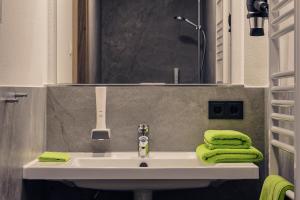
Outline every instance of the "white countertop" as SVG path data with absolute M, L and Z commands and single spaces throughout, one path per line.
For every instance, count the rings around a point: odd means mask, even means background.
M 259 168 L 255 164 L 249 163 L 218 164 L 208 165 L 198 160 L 194 152 L 151 152 L 149 158 L 145 159 L 138 158 L 137 152 L 131 152 L 123 153 L 115 152 L 113 153 L 96 154 L 90 153 L 70 153 L 71 157 L 71 160 L 65 163 L 42 163 L 37 160 L 30 162 L 23 167 L 23 178 L 31 180 L 226 180 L 249 179 L 259 179 Z M 139 165 L 143 162 L 147 163 L 148 167 L 142 169 Z

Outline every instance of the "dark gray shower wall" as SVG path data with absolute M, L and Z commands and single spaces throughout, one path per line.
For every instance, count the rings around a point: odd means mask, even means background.
M 197 23 L 197 0 L 118 0 L 103 0 L 98 2 L 101 4 L 101 29 L 102 35 L 101 40 L 101 66 L 96 66 L 101 68 L 102 72 L 102 82 L 107 83 L 141 83 L 148 82 L 173 83 L 173 68 L 178 67 L 181 72 L 181 81 L 184 83 L 196 83 L 197 79 L 197 31 L 192 27 L 188 25 L 174 20 L 173 17 L 177 15 L 184 16 Z

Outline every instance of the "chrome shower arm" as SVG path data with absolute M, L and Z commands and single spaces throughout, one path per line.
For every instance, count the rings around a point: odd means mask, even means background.
M 194 26 L 197 30 L 202 28 L 201 27 L 200 25 L 197 25 L 188 19 L 185 19 L 184 21 L 193 26 Z

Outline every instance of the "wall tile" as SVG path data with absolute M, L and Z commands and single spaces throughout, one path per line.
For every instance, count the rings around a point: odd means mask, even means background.
M 95 51 L 99 51 L 94 60 L 98 61 L 97 69 L 101 64 L 101 71 L 97 73 L 102 74 L 102 79 L 103 83 L 133 83 L 156 82 L 173 83 L 173 69 L 177 67 L 180 68 L 180 75 L 182 83 L 197 83 L 198 79 L 197 72 L 197 57 L 198 33 L 193 26 L 173 20 L 174 16 L 181 15 L 188 18 L 194 22 L 198 21 L 197 1 L 193 0 L 150 0 L 127 1 L 111 0 L 108 1 L 101 1 L 98 10 L 101 10 L 101 22 L 96 22 L 98 26 L 95 43 Z
M 114 151 L 136 151 L 137 141 L 137 126 L 141 123 L 146 123 L 150 125 L 151 151 L 194 151 L 198 144 L 202 143 L 204 131 L 208 129 L 233 129 L 245 132 L 251 136 L 255 145 L 264 152 L 264 89 L 247 88 L 237 87 L 108 87 L 107 114 L 107 125 L 112 131 L 112 140 L 108 143 L 90 141 L 90 130 L 95 128 L 96 119 L 95 91 L 95 87 L 48 87 L 47 120 L 47 146 L 48 150 L 91 152 Z M 245 120 L 208 120 L 208 100 L 243 100 L 245 103 Z
M 0 87 L 0 97 L 5 95 L 9 92 L 23 92 L 28 93 L 28 97 L 20 99 L 20 102 L 16 104 L 7 104 L 0 100 L 0 200 L 20 200 L 22 196 L 22 166 L 33 159 L 45 149 L 45 135 L 46 89 L 44 88 L 6 88 Z

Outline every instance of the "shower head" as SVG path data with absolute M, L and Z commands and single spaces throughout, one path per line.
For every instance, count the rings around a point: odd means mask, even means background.
M 184 21 L 186 19 L 184 17 L 180 16 L 175 16 L 174 19 L 180 21 Z
M 264 23 L 265 19 L 267 19 L 269 15 L 269 7 L 268 0 L 247 0 L 247 5 L 248 13 L 247 18 L 249 19 L 250 29 L 250 36 L 263 36 L 265 35 L 264 30 Z
M 185 22 L 193 26 L 197 29 L 201 29 L 201 26 L 194 23 L 188 19 L 184 17 L 180 16 L 175 16 L 174 19 L 176 20 Z

